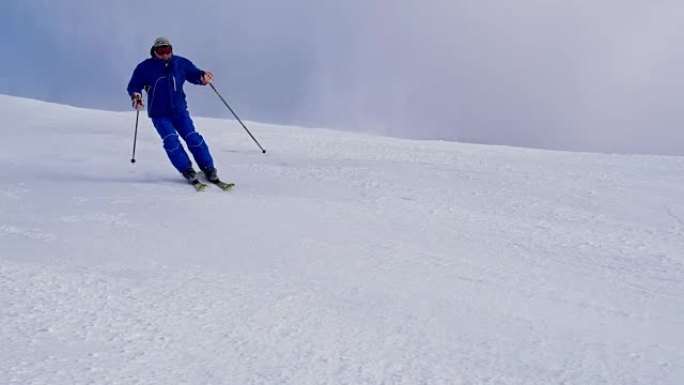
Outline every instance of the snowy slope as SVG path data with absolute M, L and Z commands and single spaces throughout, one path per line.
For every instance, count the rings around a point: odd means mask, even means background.
M 129 164 L 135 114 L 86 110 L 0 95 L 0 369 L 0 384 L 539 384 L 684 384 L 684 158 L 566 153 L 453 143 L 402 140 L 330 131 L 247 123 L 268 152 L 264 156 L 234 120 L 196 119 L 197 126 L 209 142 L 223 178 L 237 182 L 238 188 L 228 194 L 213 187 L 198 195 L 173 171 L 147 118 L 141 119 L 136 165 Z

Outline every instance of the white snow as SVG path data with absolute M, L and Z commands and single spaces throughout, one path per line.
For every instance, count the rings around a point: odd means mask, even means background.
M 136 164 L 129 163 L 135 114 L 87 110 L 0 95 L 0 384 L 351 384 L 684 384 L 684 158 L 570 153 L 441 142 L 403 140 L 318 129 L 277 126 L 246 122 L 268 153 L 264 156 L 236 121 L 198 118 L 195 123 L 210 145 L 223 179 L 237 182 L 236 190 L 226 193 L 213 186 L 199 195 L 173 170 L 148 119 L 141 116 Z

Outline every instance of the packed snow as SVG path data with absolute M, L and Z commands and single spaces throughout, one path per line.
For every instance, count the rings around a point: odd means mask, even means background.
M 141 115 L 135 165 L 130 163 L 135 113 L 89 110 L 0 95 L 1 126 L 0 167 L 0 384 L 18 385 L 135 384 L 524 384 L 684 384 L 684 157 L 641 156 L 559 152 L 447 142 L 406 140 L 329 130 L 245 123 L 268 151 L 263 155 L 235 120 L 195 118 L 196 125 L 209 144 L 223 180 L 236 182 L 236 189 L 227 193 L 213 186 L 198 194 L 170 165 L 149 119 Z

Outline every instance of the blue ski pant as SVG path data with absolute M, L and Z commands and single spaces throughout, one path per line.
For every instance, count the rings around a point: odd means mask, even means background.
M 163 142 L 164 148 L 173 166 L 181 173 L 191 167 L 192 163 L 188 155 L 182 145 L 179 136 L 183 139 L 187 145 L 188 149 L 192 154 L 200 169 L 203 170 L 214 167 L 213 160 L 208 147 L 202 136 L 196 131 L 192 120 L 187 110 L 172 114 L 174 115 L 153 117 L 152 122 Z

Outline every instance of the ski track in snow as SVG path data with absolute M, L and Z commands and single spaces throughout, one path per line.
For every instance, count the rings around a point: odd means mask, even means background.
M 137 164 L 129 164 L 133 114 L 85 110 L 0 95 L 6 140 L 0 144 L 0 261 L 0 384 L 684 384 L 684 158 L 676 157 L 613 155 L 554 152 L 502 147 L 393 139 L 331 131 L 247 123 L 269 152 L 264 156 L 233 121 L 196 118 L 196 124 L 210 145 L 224 180 L 237 181 L 237 189 L 227 194 L 212 186 L 199 195 L 173 172 L 148 121 L 141 119 Z

